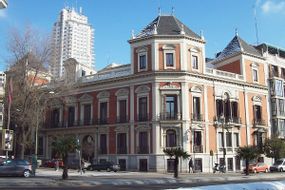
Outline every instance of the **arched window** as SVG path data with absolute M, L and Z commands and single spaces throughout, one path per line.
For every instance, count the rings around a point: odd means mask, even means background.
M 171 129 L 170 129 L 166 131 L 166 147 L 176 147 L 176 131 Z

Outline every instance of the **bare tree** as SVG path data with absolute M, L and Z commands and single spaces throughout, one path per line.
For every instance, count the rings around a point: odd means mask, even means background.
M 11 108 L 11 126 L 16 127 L 17 131 L 16 141 L 20 148 L 20 153 L 19 155 L 22 159 L 26 150 L 33 148 L 32 144 L 33 144 L 35 135 L 34 134 L 36 128 L 39 122 L 44 119 L 38 115 L 43 116 L 43 109 L 39 109 L 40 107 L 44 107 L 46 93 L 46 89 L 44 88 L 50 79 L 48 72 L 48 66 L 51 50 L 48 37 L 42 36 L 40 33 L 28 26 L 22 31 L 17 30 L 15 29 L 11 30 L 8 42 L 8 50 L 10 53 L 9 63 L 10 65 L 9 69 L 6 73 L 7 81 L 13 80 L 13 92 Z M 6 87 L 6 95 L 9 93 Z

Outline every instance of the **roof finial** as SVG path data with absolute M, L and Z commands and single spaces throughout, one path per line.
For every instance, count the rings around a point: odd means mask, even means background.
M 135 33 L 133 29 L 132 28 L 131 34 L 131 38 L 134 39 L 135 37 Z
M 158 7 L 158 15 L 161 16 L 161 7 Z
M 238 36 L 238 28 L 235 28 L 235 35 Z
M 181 28 L 180 34 L 184 35 L 185 33 L 184 29 L 184 25 L 182 23 Z
M 202 40 L 206 39 L 204 37 L 203 30 L 200 31 L 200 36 Z
M 157 25 L 155 24 L 154 23 L 153 34 L 157 34 Z
M 172 6 L 172 10 L 171 15 L 174 15 L 175 8 L 173 7 L 175 6 Z

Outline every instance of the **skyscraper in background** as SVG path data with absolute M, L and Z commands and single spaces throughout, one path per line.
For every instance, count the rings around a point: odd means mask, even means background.
M 52 49 L 53 53 L 52 57 L 51 72 L 55 79 L 61 78 L 64 74 L 64 61 L 70 58 L 74 58 L 79 64 L 77 68 L 77 72 L 79 73 L 79 76 L 83 76 L 91 74 L 95 72 L 93 68 L 95 63 L 94 46 L 94 30 L 88 22 L 88 18 L 82 14 L 82 7 L 78 12 L 73 8 L 64 8 L 60 13 L 57 22 L 53 25 L 52 42 Z

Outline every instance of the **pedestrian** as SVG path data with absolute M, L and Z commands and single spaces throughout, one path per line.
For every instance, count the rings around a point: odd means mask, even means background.
M 32 174 L 34 177 L 36 173 L 37 163 L 37 159 L 36 155 L 32 155 Z
M 191 155 L 190 158 L 188 165 L 189 167 L 189 173 L 193 173 L 193 161 Z
M 58 171 L 59 171 L 59 161 L 60 160 L 56 159 L 55 164 L 55 170 Z

